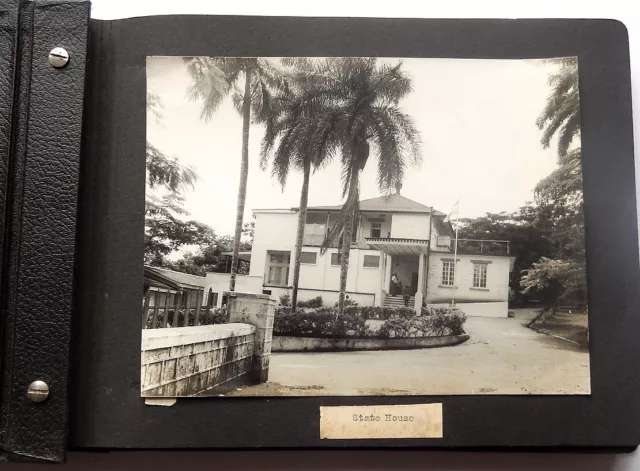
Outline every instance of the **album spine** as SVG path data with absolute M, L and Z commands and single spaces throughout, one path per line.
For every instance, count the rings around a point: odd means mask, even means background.
M 2 242 L 0 280 L 0 460 L 13 461 L 46 461 L 59 462 L 64 460 L 67 437 L 69 358 L 78 195 L 86 55 L 89 17 L 89 2 L 84 0 L 5 0 L 0 8 L 0 156 L 2 160 L 0 171 L 0 225 Z

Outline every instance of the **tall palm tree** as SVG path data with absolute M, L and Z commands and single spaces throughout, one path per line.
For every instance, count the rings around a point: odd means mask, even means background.
M 548 148 L 554 135 L 558 137 L 558 155 L 562 157 L 567 155 L 570 146 L 575 138 L 580 136 L 580 115 L 578 77 L 578 63 L 576 58 L 549 59 L 547 63 L 559 65 L 558 71 L 550 75 L 548 83 L 552 88 L 545 107 L 535 123 L 543 132 L 541 142 L 544 148 Z
M 354 224 L 358 217 L 359 177 L 367 162 L 371 148 L 378 161 L 378 185 L 381 192 L 390 193 L 402 182 L 407 162 L 416 166 L 421 160 L 420 137 L 410 117 L 401 111 L 398 103 L 412 91 L 411 79 L 402 71 L 401 62 L 393 66 L 378 64 L 375 58 L 331 58 L 317 61 L 300 59 L 296 64 L 301 70 L 296 83 L 301 89 L 297 106 L 305 111 L 304 119 L 291 118 L 290 126 L 279 135 L 281 141 L 273 160 L 276 168 L 288 169 L 288 155 L 294 155 L 309 166 L 326 164 L 339 155 L 342 169 L 342 195 L 345 201 L 336 221 L 323 242 L 321 249 L 323 254 L 328 247 L 339 245 L 341 253 L 341 268 L 338 313 L 343 313 L 350 251 Z M 306 202 L 304 184 L 300 202 Z M 310 154 L 310 158 L 304 160 L 304 153 Z
M 553 138 L 557 138 L 558 168 L 536 185 L 535 189 L 536 199 L 541 207 L 550 212 L 551 220 L 555 222 L 554 235 L 558 240 L 560 256 L 567 253 L 583 254 L 584 240 L 582 234 L 584 225 L 582 212 L 583 192 L 580 139 L 580 114 L 578 68 L 577 58 L 561 58 L 559 59 L 550 59 L 545 63 L 555 65 L 557 70 L 549 76 L 548 82 L 551 88 L 546 105 L 536 122 L 537 126 L 542 130 L 541 142 L 544 148 L 548 148 Z
M 309 124 L 315 122 L 316 114 L 326 111 L 313 100 L 314 89 L 307 86 L 308 75 L 313 73 L 310 60 L 299 58 L 282 59 L 283 73 L 287 78 L 287 85 L 281 88 L 273 98 L 269 115 L 265 121 L 266 128 L 261 150 L 261 166 L 263 170 L 267 168 L 270 156 L 273 152 L 272 174 L 284 188 L 291 167 L 303 172 L 303 181 L 300 197 L 293 275 L 293 290 L 291 300 L 291 310 L 295 313 L 297 306 L 302 248 L 307 214 L 308 197 L 311 171 L 319 169 L 333 157 L 332 151 L 326 152 L 315 146 L 313 127 Z
M 236 221 L 232 253 L 231 273 L 229 290 L 234 292 L 238 267 L 238 258 L 243 225 L 248 175 L 249 135 L 252 120 L 258 122 L 264 120 L 269 108 L 272 88 L 276 89 L 282 84 L 277 70 L 266 60 L 258 58 L 186 57 L 185 62 L 193 81 L 187 92 L 191 100 L 202 100 L 201 118 L 207 121 L 211 119 L 223 100 L 230 95 L 236 110 L 242 115 L 242 149 L 239 187 L 237 200 Z

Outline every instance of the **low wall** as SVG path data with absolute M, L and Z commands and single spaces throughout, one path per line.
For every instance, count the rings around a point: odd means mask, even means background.
M 456 302 L 456 306 L 469 317 L 489 317 L 508 318 L 508 302 L 504 302 L 469 303 Z M 427 307 L 441 308 L 442 307 L 450 307 L 450 303 L 442 303 L 434 304 L 428 303 Z
M 226 386 L 230 388 L 249 374 L 251 370 L 254 351 L 254 337 L 257 327 L 247 324 L 236 323 L 190 327 L 154 329 L 146 329 L 142 331 L 142 366 L 141 377 L 143 397 L 156 397 L 189 396 L 201 394 L 215 387 L 221 390 Z
M 275 336 L 273 337 L 272 348 L 272 352 L 298 352 L 331 351 L 386 350 L 414 349 L 443 347 L 456 345 L 467 341 L 470 336 L 466 335 L 397 339 L 339 339 Z

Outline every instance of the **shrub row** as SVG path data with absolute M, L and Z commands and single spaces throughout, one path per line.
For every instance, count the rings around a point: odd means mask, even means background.
M 286 312 L 282 309 L 276 313 L 274 321 L 274 335 L 304 337 L 343 338 L 347 336 L 362 337 L 366 337 L 369 330 L 366 324 L 366 319 L 357 315 L 345 313 L 343 316 L 337 316 L 335 311 L 328 309 L 312 312 L 298 312 L 294 313 Z
M 408 319 L 394 318 L 386 320 L 377 333 L 378 337 L 385 338 L 429 337 L 434 336 L 459 335 L 464 334 L 463 326 L 466 319 L 465 314 L 458 309 L 450 309 L 444 308 L 430 314 Z
M 323 300 L 321 296 L 317 296 L 317 297 L 310 299 L 306 301 L 297 301 L 297 307 L 302 308 L 319 308 L 323 306 Z M 279 296 L 280 307 L 291 307 L 291 296 L 286 293 Z
M 317 296 L 317 297 L 310 299 L 306 301 L 299 301 L 297 302 L 297 306 L 303 308 L 321 308 L 323 305 L 323 300 L 321 296 Z
M 427 310 L 427 315 L 416 317 L 412 310 L 358 307 L 345 309 L 344 315 L 338 315 L 335 309 L 329 308 L 308 312 L 301 312 L 291 313 L 289 308 L 279 308 L 274 319 L 274 335 L 304 337 L 339 338 L 349 337 L 389 339 L 394 338 L 424 337 L 450 335 L 460 335 L 464 333 L 463 325 L 466 320 L 464 313 L 458 309 L 442 308 Z M 368 319 L 376 319 L 386 321 L 377 329 L 371 329 L 367 323 Z
M 344 314 L 357 315 L 366 320 L 385 320 L 393 318 L 401 318 L 406 319 L 415 317 L 415 311 L 411 308 L 393 308 L 385 307 L 363 306 L 347 306 L 344 310 Z M 315 309 L 315 311 L 307 311 L 308 314 L 329 312 L 335 315 L 337 312 L 337 308 L 324 307 Z M 291 312 L 291 306 L 281 307 L 276 308 L 276 315 L 281 314 L 287 314 Z M 297 311 L 298 315 L 304 312 L 302 311 Z M 423 307 L 423 314 L 425 311 Z

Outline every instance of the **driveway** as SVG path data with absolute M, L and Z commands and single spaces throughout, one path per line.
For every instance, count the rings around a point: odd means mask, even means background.
M 269 382 L 233 392 L 231 395 L 292 396 L 323 395 L 438 395 L 461 394 L 588 394 L 590 389 L 588 353 L 574 344 L 528 329 L 525 324 L 537 314 L 530 310 L 516 310 L 516 318 L 468 318 L 464 328 L 471 337 L 468 341 L 457 346 L 414 350 L 321 353 L 275 353 L 271 356 Z

